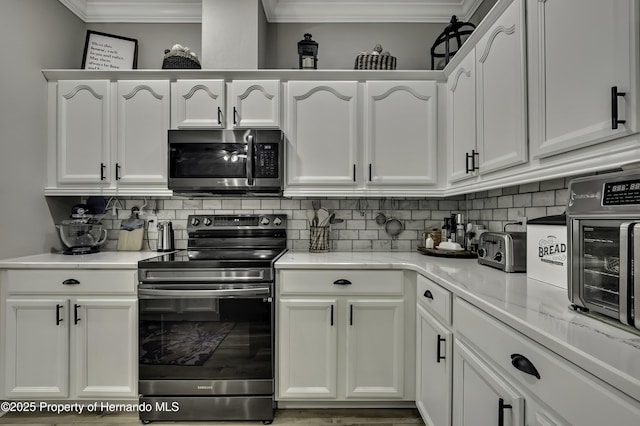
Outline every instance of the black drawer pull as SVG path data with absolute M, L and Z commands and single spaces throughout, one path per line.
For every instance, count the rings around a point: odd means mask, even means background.
M 335 285 L 351 285 L 352 283 L 352 282 L 346 279 L 339 279 L 335 281 L 332 283 Z
M 511 354 L 511 362 L 514 367 L 523 372 L 534 376 L 538 379 L 542 378 L 539 373 L 533 364 L 527 358 L 522 355 L 518 354 Z
M 433 295 L 430 290 L 427 290 L 425 291 L 423 296 L 426 298 L 434 300 L 432 299 L 434 299 Z
M 441 337 L 441 335 L 438 335 L 437 338 L 437 363 L 440 363 L 441 360 L 445 360 L 446 358 L 445 356 L 441 355 L 441 344 L 442 342 L 446 342 L 446 339 Z
M 56 306 L 56 325 L 58 325 L 63 321 L 62 317 L 61 319 L 60 310 L 65 306 L 58 304 Z
M 80 319 L 78 315 L 78 310 L 81 306 L 82 305 L 74 304 L 74 324 L 79 324 L 77 323 L 81 320 Z
M 74 279 L 67 279 L 62 282 L 63 285 L 78 285 L 81 283 L 78 280 Z
M 512 405 L 508 404 L 505 404 L 503 399 L 499 397 L 499 406 L 498 421 L 498 425 L 500 426 L 504 426 L 504 409 L 512 409 Z
M 332 303 L 330 310 L 330 325 L 333 326 L 334 324 L 334 306 Z

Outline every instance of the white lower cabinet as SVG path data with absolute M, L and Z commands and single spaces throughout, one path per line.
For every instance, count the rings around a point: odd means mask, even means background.
M 406 364 L 405 360 L 406 328 L 402 271 L 333 271 L 285 270 L 279 272 L 279 295 L 277 325 L 277 399 L 282 400 L 394 400 L 413 399 L 413 395 L 405 391 Z
M 538 426 L 601 425 L 605 424 L 628 425 L 640 424 L 640 404 L 607 384 L 466 302 L 457 298 L 454 303 L 454 360 L 453 425 L 517 425 Z M 499 422 L 499 413 L 504 414 L 503 423 Z
M 137 300 L 135 294 L 135 271 L 80 271 L 76 270 L 34 271 L 0 271 L 0 283 L 3 287 L 3 306 L 4 316 L 1 329 L 5 336 L 2 352 L 4 375 L 4 397 L 8 399 L 51 398 L 87 399 L 136 398 L 137 366 Z M 113 294 L 109 294 L 105 283 L 113 283 Z

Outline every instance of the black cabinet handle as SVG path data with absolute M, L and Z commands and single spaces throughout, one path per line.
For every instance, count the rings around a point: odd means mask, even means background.
M 612 125 L 612 129 L 618 129 L 618 124 L 622 124 L 626 123 L 626 120 L 618 120 L 618 97 L 623 97 L 627 94 L 624 92 L 618 92 L 616 85 L 611 88 L 611 105 Z
M 63 285 L 78 285 L 81 283 L 78 280 L 74 279 L 67 279 L 62 282 Z
M 370 162 L 369 167 L 369 182 L 373 181 L 372 180 L 372 165 Z
M 233 124 L 236 125 L 238 124 L 237 119 L 237 110 L 235 106 L 233 108 Z
M 119 163 L 116 163 L 115 172 L 115 181 L 120 180 L 120 167 Z
M 333 326 L 334 324 L 334 306 L 332 303 L 330 311 L 330 325 Z
M 353 325 L 353 306 L 354 305 L 350 304 L 350 325 Z
M 353 164 L 353 180 L 355 183 L 356 179 L 356 164 Z
M 442 342 L 446 342 L 446 339 L 441 337 L 441 335 L 438 335 L 437 338 L 437 363 L 440 363 L 440 361 L 446 359 L 446 357 L 441 354 L 441 344 Z
M 498 426 L 504 426 L 504 409 L 512 409 L 512 405 L 508 404 L 505 404 L 503 399 L 499 398 Z
M 102 181 L 106 179 L 104 172 L 106 167 L 104 163 L 100 163 L 100 180 Z
M 335 281 L 332 283 L 335 285 L 351 285 L 352 283 L 352 282 L 346 279 L 339 279 Z
M 429 290 L 427 290 L 425 291 L 423 296 L 426 298 L 431 299 L 433 300 L 434 298 L 432 292 Z
M 56 307 L 56 325 L 59 325 L 63 320 L 61 317 L 60 313 L 62 308 L 63 308 L 63 305 L 57 304 Z
M 479 170 L 479 152 L 477 152 L 474 150 L 472 150 L 472 170 L 475 171 L 475 170 Z M 476 157 L 478 160 L 478 164 L 476 164 Z
M 222 112 L 220 107 L 218 107 L 218 124 L 222 124 Z
M 467 174 L 473 171 L 473 164 L 470 168 L 469 164 L 470 160 L 473 161 L 473 157 L 472 154 L 468 153 L 466 153 L 465 156 L 466 156 L 465 161 L 465 171 Z
M 531 361 L 524 356 L 520 354 L 511 354 L 511 362 L 514 367 L 519 370 L 523 372 L 534 376 L 538 379 L 542 378 L 539 373 Z
M 74 324 L 79 324 L 77 323 L 81 320 L 80 319 L 78 315 L 78 310 L 81 306 L 82 305 L 74 304 Z

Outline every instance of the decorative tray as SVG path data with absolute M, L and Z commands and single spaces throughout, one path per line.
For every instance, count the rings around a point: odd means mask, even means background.
M 426 248 L 419 245 L 416 250 L 422 254 L 433 256 L 441 257 L 462 258 L 477 258 L 477 252 L 464 250 L 449 250 L 434 248 Z

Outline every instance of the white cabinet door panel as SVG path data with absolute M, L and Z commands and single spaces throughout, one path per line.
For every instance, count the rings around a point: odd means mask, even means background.
M 6 374 L 5 381 L 5 395 L 9 398 L 27 399 L 37 397 L 58 397 L 65 398 L 69 396 L 69 365 L 68 361 L 69 341 L 69 305 L 67 299 L 57 298 L 44 298 L 14 299 L 6 299 L 5 321 L 6 345 L 4 364 Z
M 530 125 L 532 156 L 544 157 L 626 135 L 636 131 L 637 73 L 637 2 L 632 0 L 601 1 L 597 0 L 528 0 L 528 25 Z M 619 124 L 617 129 L 612 129 L 612 114 L 611 89 L 614 85 L 627 95 L 618 98 L 619 118 L 627 122 Z M 567 31 L 567 22 L 580 21 L 580 27 L 588 30 Z
M 137 298 L 104 299 L 100 298 L 79 298 L 72 301 L 72 320 L 71 365 L 74 369 L 77 395 L 83 397 L 137 397 L 137 335 L 133 330 L 137 331 Z
M 353 81 L 335 82 L 331 81 L 321 82 L 293 81 L 289 83 L 288 94 L 287 137 L 288 141 L 287 168 L 287 185 L 328 185 L 355 186 L 355 168 L 357 153 L 358 134 L 357 99 L 357 82 Z
M 116 172 L 118 185 L 152 184 L 167 185 L 167 131 L 169 127 L 169 81 L 118 81 L 118 114 L 117 127 L 118 131 Z
M 279 355 L 279 397 L 284 398 L 335 398 L 337 394 L 337 322 L 336 299 L 281 299 L 279 303 L 279 335 L 278 339 Z
M 183 80 L 179 79 L 173 84 L 172 95 L 172 128 L 224 128 L 225 85 L 224 80 Z
M 280 80 L 235 80 L 231 82 L 230 107 L 229 115 L 231 118 L 232 126 L 236 128 L 280 128 Z
M 367 173 L 367 186 L 385 185 L 430 185 L 435 183 L 437 179 L 437 89 L 435 81 L 378 81 L 367 81 L 366 86 L 366 99 L 367 103 L 365 129 L 365 164 L 369 169 Z
M 524 40 L 524 18 L 522 0 L 515 0 L 498 19 L 491 28 L 481 39 L 476 46 L 477 98 L 477 114 L 479 162 L 479 170 L 481 174 L 527 162 L 526 101 L 525 59 Z
M 346 339 L 347 372 L 346 393 L 347 398 L 369 398 L 374 397 L 401 398 L 404 392 L 404 300 L 375 300 L 347 299 L 345 306 L 345 316 L 348 320 Z
M 108 185 L 111 180 L 110 153 L 111 142 L 110 113 L 110 89 L 108 80 L 67 81 L 63 80 L 58 82 L 58 95 L 57 103 L 58 113 L 57 132 L 57 181 L 64 184 L 73 183 Z

